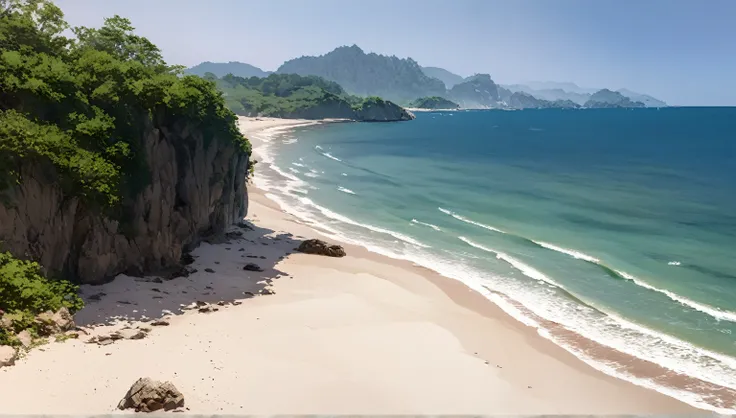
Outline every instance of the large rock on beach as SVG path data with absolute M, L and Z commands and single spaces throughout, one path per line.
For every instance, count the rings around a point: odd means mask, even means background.
M 152 412 L 160 410 L 168 411 L 176 409 L 184 406 L 184 395 L 170 382 L 163 382 L 155 381 L 149 378 L 141 378 L 133 384 L 124 397 L 118 404 L 118 408 L 122 410 L 129 409 L 133 409 L 138 412 Z
M 0 346 L 0 368 L 14 365 L 17 357 L 17 352 L 15 348 L 10 346 Z
M 67 308 L 63 307 L 55 313 L 51 311 L 48 311 L 40 314 L 36 317 L 36 321 L 39 325 L 39 328 L 42 335 L 50 335 L 70 330 L 75 326 L 72 315 Z
M 338 245 L 331 245 L 319 239 L 309 239 L 301 243 L 297 249 L 298 251 L 309 254 L 313 254 L 334 257 L 344 257 L 346 253 L 343 247 Z

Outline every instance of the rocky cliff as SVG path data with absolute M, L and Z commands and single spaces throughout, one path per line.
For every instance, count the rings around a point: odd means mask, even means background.
M 461 83 L 457 84 L 448 92 L 449 98 L 454 102 L 465 108 L 488 108 L 499 107 L 499 94 L 498 87 L 488 74 L 477 74 L 467 78 Z
M 406 121 L 415 119 L 415 115 L 403 108 L 390 101 L 386 101 L 376 97 L 366 98 L 359 106 L 354 107 L 355 114 L 354 119 L 359 121 L 368 122 Z
M 19 257 L 39 261 L 50 276 L 60 276 L 83 283 L 101 283 L 121 273 L 137 275 L 147 272 L 162 272 L 178 265 L 182 252 L 197 245 L 204 237 L 223 230 L 225 226 L 242 218 L 247 210 L 245 179 L 248 166 L 248 156 L 230 140 L 206 134 L 206 127 L 198 126 L 190 121 L 167 123 L 161 118 L 150 119 L 143 130 L 141 142 L 144 148 L 146 170 L 151 179 L 138 195 L 122 202 L 122 209 L 115 214 L 95 208 L 78 197 L 67 195 L 54 165 L 38 161 L 25 160 L 20 167 L 21 182 L 3 191 L 3 200 L 0 206 L 0 247 Z
M 409 104 L 408 107 L 412 108 L 423 109 L 456 109 L 460 107 L 457 103 L 453 102 L 442 97 L 433 96 L 435 97 L 427 97 L 419 98 Z

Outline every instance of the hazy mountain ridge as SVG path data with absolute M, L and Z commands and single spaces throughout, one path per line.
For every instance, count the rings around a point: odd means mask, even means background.
M 356 45 L 339 47 L 329 53 L 319 56 L 305 56 L 287 61 L 278 68 L 277 73 L 292 73 L 302 75 L 315 75 L 338 83 L 349 93 L 362 96 L 379 96 L 398 103 L 406 103 L 419 97 L 430 96 L 443 96 L 446 91 L 444 83 L 437 79 L 427 76 L 416 61 L 410 58 L 399 58 L 395 56 L 387 56 L 374 53 L 366 53 Z
M 218 77 L 223 77 L 226 75 L 231 74 L 235 76 L 247 78 L 254 77 L 264 78 L 273 72 L 263 70 L 250 64 L 234 61 L 223 63 L 217 63 L 206 61 L 185 70 L 186 73 L 202 77 L 207 73 L 211 73 Z
M 528 93 L 518 91 L 520 92 L 514 92 L 510 97 L 508 101 L 508 105 L 513 108 L 520 109 L 527 109 L 531 108 L 536 109 L 546 109 L 550 108 L 565 109 L 576 109 L 581 107 L 581 105 L 570 100 L 558 100 L 550 101 L 537 98 Z
M 518 84 L 504 85 L 502 86 L 512 92 L 523 92 L 531 95 L 539 99 L 550 101 L 565 100 L 569 100 L 581 105 L 585 105 L 591 98 L 594 94 L 603 90 L 612 91 L 608 89 L 592 89 L 580 87 L 573 83 L 569 82 L 558 83 L 556 82 L 534 82 L 527 84 Z M 641 102 L 647 107 L 668 107 L 667 103 L 651 96 L 626 89 L 620 89 L 616 91 L 633 102 Z M 536 87 L 545 87 L 543 88 L 534 88 Z
M 607 107 L 666 107 L 667 103 L 651 96 L 626 89 L 612 90 L 581 87 L 572 82 L 536 81 L 520 84 L 497 85 L 489 74 L 478 74 L 465 78 L 439 67 L 423 67 L 411 58 L 401 58 L 373 53 L 366 53 L 356 45 L 339 47 L 328 53 L 318 56 L 304 56 L 286 61 L 277 69 L 276 73 L 318 76 L 337 83 L 348 93 L 362 97 L 377 96 L 405 105 L 423 98 L 440 97 L 457 103 L 464 108 L 574 107 L 571 103 L 584 107 L 598 106 Z M 220 77 L 230 74 L 246 78 L 253 76 L 263 78 L 272 73 L 251 65 L 238 62 L 220 63 L 204 62 L 185 71 L 202 76 L 208 71 Z M 610 96 L 606 92 L 617 93 L 622 97 Z M 526 93 L 518 96 L 512 101 L 514 93 Z M 538 102 L 533 102 L 527 96 L 533 97 Z M 592 98 L 603 91 L 596 100 Z M 603 101 L 600 97 L 609 97 Z
M 500 103 L 499 96 L 498 87 L 489 74 L 478 74 L 469 77 L 448 91 L 447 96 L 453 101 L 457 103 L 464 108 L 486 108 L 503 107 Z
M 422 71 L 428 76 L 438 79 L 443 82 L 448 90 L 452 88 L 455 85 L 463 82 L 465 79 L 461 76 L 439 67 L 421 67 Z

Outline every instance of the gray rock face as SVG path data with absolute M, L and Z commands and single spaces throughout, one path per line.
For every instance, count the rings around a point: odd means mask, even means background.
M 301 243 L 297 249 L 298 251 L 309 254 L 314 254 L 335 257 L 344 257 L 346 254 L 342 246 L 336 245 L 331 245 L 321 240 L 315 239 L 310 239 Z
M 118 408 L 122 410 L 129 409 L 133 409 L 139 412 L 151 412 L 161 410 L 169 411 L 184 406 L 184 395 L 170 382 L 162 382 L 154 381 L 149 378 L 141 378 L 133 384 L 124 397 L 118 404 Z
M 21 167 L 22 182 L 4 193 L 8 197 L 0 205 L 0 250 L 8 250 L 17 257 L 38 261 L 46 270 L 46 274 L 58 274 L 82 283 L 101 283 L 120 273 L 139 274 L 160 271 L 178 263 L 183 251 L 193 248 L 208 234 L 224 230 L 225 226 L 241 220 L 247 211 L 245 179 L 249 157 L 229 141 L 205 135 L 200 129 L 181 123 L 165 124 L 150 120 L 144 131 L 145 164 L 151 179 L 139 194 L 123 202 L 129 221 L 125 225 L 83 204 L 79 199 L 66 195 L 58 183 L 53 167 L 30 163 Z

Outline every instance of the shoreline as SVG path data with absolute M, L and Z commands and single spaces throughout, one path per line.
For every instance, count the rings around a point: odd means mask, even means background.
M 406 268 L 420 268 L 433 278 L 424 277 L 443 289 L 448 282 L 457 283 L 463 292 L 471 292 L 476 301 L 470 304 L 462 298 L 456 301 L 459 305 L 471 306 L 478 312 L 491 308 L 495 316 L 499 315 L 516 326 L 532 332 L 534 338 L 544 341 L 548 349 L 557 350 L 572 358 L 576 365 L 591 369 L 609 378 L 675 399 L 696 410 L 707 410 L 725 414 L 729 414 L 736 410 L 736 390 L 681 373 L 652 362 L 618 350 L 569 330 L 552 321 L 538 316 L 522 305 L 505 295 L 483 285 L 481 289 L 471 287 L 457 277 L 443 275 L 430 266 L 416 264 L 414 260 L 395 258 L 375 249 L 369 249 L 353 240 L 346 241 L 329 231 L 321 232 L 321 226 L 312 224 L 313 220 L 307 220 L 306 224 L 318 232 L 335 241 L 354 246 L 377 257 L 385 262 L 396 261 L 404 264 Z M 247 118 L 242 118 L 240 122 L 255 143 L 263 146 L 262 138 L 259 134 L 267 131 L 251 127 L 251 121 Z M 279 209 L 293 217 L 300 218 L 299 214 L 292 213 L 291 209 L 285 209 L 281 205 L 286 204 L 281 198 L 265 196 Z M 275 169 L 279 176 L 292 178 L 292 175 L 283 173 L 280 169 Z M 273 187 L 269 184 L 265 191 L 261 189 L 261 194 L 265 195 Z M 273 125 L 279 125 L 279 119 L 272 119 Z M 273 135 L 269 134 L 266 143 L 270 144 Z M 447 295 L 454 298 L 455 292 Z M 274 141 L 277 145 L 281 141 Z M 530 326 L 529 321 L 535 324 Z M 259 147 L 254 145 L 254 150 Z
M 261 190 L 250 185 L 248 218 L 253 230 L 232 227 L 227 241 L 204 243 L 193 251 L 195 273 L 169 281 L 121 276 L 102 286 L 83 286 L 82 294 L 88 305 L 74 317 L 86 334 L 100 335 L 122 327 L 149 327 L 147 318 L 165 318 L 171 325 L 152 328 L 144 340 L 122 340 L 110 345 L 85 344 L 86 336 L 33 349 L 14 366 L 0 369 L 0 393 L 12 395 L 3 399 L 3 413 L 70 414 L 110 413 L 134 381 L 141 377 L 170 381 L 184 394 L 189 413 L 254 414 L 631 414 L 704 412 L 670 397 L 600 372 L 507 314 L 502 309 L 461 282 L 412 263 L 379 255 L 357 245 L 343 244 L 348 256 L 332 258 L 293 252 L 302 238 L 323 238 L 319 231 L 285 212 Z M 326 122 L 252 117 L 251 125 L 240 123 L 258 149 L 258 131 L 277 131 Z M 203 313 L 181 308 L 196 302 L 209 304 L 219 312 Z M 263 272 L 244 271 L 243 264 L 254 261 Z
M 592 371 L 622 384 L 630 385 L 645 391 L 674 400 L 678 394 L 676 388 L 669 394 L 660 393 L 657 386 L 643 379 L 655 379 L 659 373 L 664 381 L 671 380 L 684 387 L 691 383 L 711 385 L 694 378 L 685 378 L 660 366 L 605 347 L 603 353 L 597 352 L 598 358 L 585 360 L 568 349 L 554 342 L 550 336 L 541 336 L 537 328 L 526 325 L 479 292 L 461 281 L 441 274 L 429 268 L 404 259 L 398 259 L 376 253 L 359 245 L 341 241 L 327 234 L 328 239 L 339 242 L 344 246 L 349 247 L 367 257 L 375 257 L 376 261 L 389 264 L 402 266 L 406 269 L 418 269 L 421 276 L 439 288 L 457 304 L 493 319 L 501 321 L 510 327 L 514 327 L 527 334 L 526 339 L 539 347 L 541 351 L 553 353 L 559 359 L 563 359 L 570 366 L 586 371 Z M 286 124 L 292 125 L 291 121 L 274 118 L 270 123 L 270 129 L 253 126 L 250 118 L 240 118 L 241 128 L 254 144 L 254 151 L 263 143 L 258 134 L 271 129 L 277 131 Z M 627 364 L 626 371 L 636 369 L 644 376 L 636 383 L 625 379 L 612 369 L 607 373 L 589 363 L 587 363 L 612 359 L 621 364 Z M 535 322 L 548 324 L 547 331 L 554 328 L 558 335 L 577 342 L 579 346 L 593 351 L 601 351 L 595 347 L 598 343 L 563 329 L 556 324 L 536 316 L 530 312 L 524 312 L 534 317 Z M 267 197 L 267 191 L 254 187 L 257 196 L 266 201 L 275 209 L 283 212 L 300 224 L 304 223 L 279 205 L 281 204 Z M 491 293 L 499 296 L 519 310 L 528 311 L 522 306 L 491 289 L 485 288 Z M 705 410 L 677 400 L 675 402 L 697 411 Z M 714 384 L 713 393 L 718 393 L 721 387 Z M 319 226 L 309 225 L 314 230 L 321 234 Z M 322 123 L 328 123 L 332 121 L 326 120 Z

